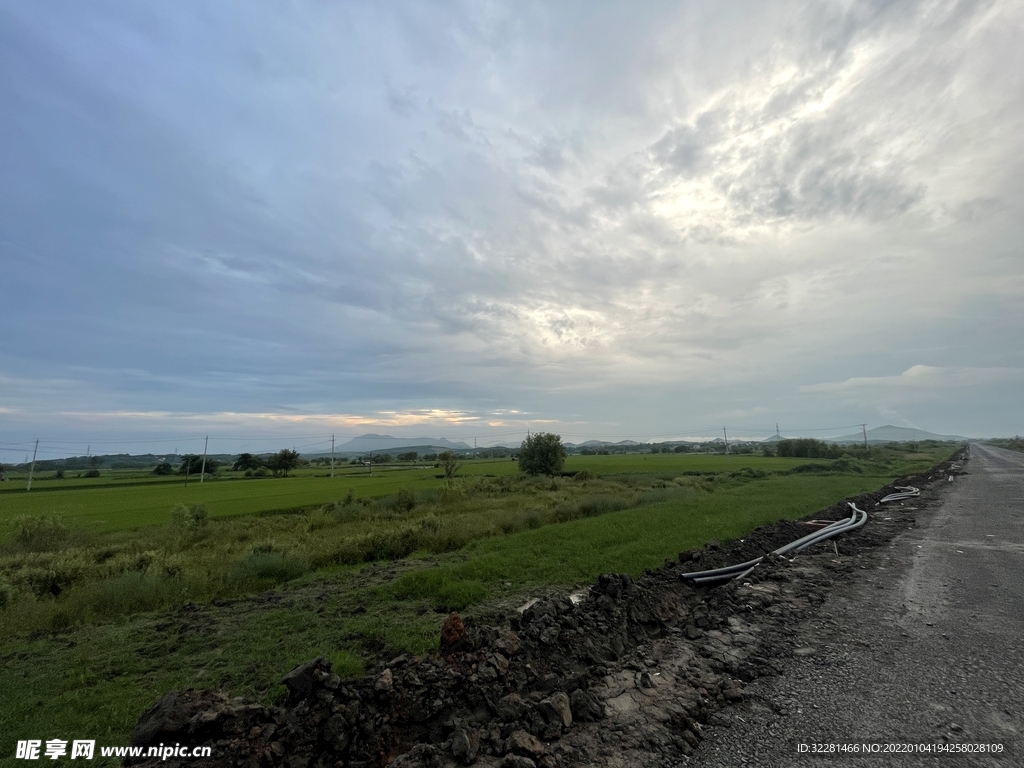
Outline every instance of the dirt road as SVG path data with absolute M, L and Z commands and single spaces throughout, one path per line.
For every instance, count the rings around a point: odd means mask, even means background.
M 843 765 L 958 766 L 1024 766 L 1024 455 L 975 443 L 964 474 L 957 477 L 938 508 L 921 514 L 916 527 L 895 538 L 858 578 L 836 589 L 817 614 L 798 629 L 796 654 L 783 665 L 783 675 L 759 679 L 747 687 L 747 700 L 709 728 L 690 764 L 704 766 L 832 766 Z M 848 752 L 814 755 L 815 743 L 829 749 L 870 743 L 885 745 L 943 745 L 942 749 L 978 748 L 970 745 L 1002 745 L 1002 753 L 920 752 L 869 756 Z

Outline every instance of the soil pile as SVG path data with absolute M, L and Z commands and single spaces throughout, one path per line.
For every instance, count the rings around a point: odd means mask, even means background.
M 743 699 L 743 683 L 776 671 L 771 659 L 793 652 L 788 629 L 822 601 L 833 580 L 850 576 L 862 551 L 887 541 L 913 523 L 912 511 L 940 489 L 957 456 L 924 475 L 899 480 L 923 488 L 921 502 L 881 506 L 877 503 L 892 487 L 850 499 L 871 515 L 867 526 L 789 558 L 768 558 L 742 582 L 702 588 L 682 579 L 680 574 L 740 562 L 765 554 L 809 532 L 808 526 L 788 520 L 763 527 L 726 547 L 712 542 L 636 579 L 615 573 L 601 576 L 580 603 L 558 594 L 533 604 L 506 626 L 474 626 L 452 614 L 443 628 L 437 657 L 398 657 L 366 677 L 343 681 L 324 658 L 312 659 L 289 672 L 282 680 L 290 695 L 281 707 L 265 707 L 215 692 L 190 690 L 169 692 L 140 718 L 132 737 L 133 745 L 211 745 L 213 757 L 201 761 L 205 765 L 302 768 L 352 767 L 437 768 L 467 765 L 524 768 L 588 765 L 656 766 L 676 764 L 699 744 L 702 726 L 724 707 Z M 125 762 L 138 766 L 186 766 L 195 759 L 143 758 Z M 812 515 L 822 521 L 847 517 L 850 510 L 844 502 Z

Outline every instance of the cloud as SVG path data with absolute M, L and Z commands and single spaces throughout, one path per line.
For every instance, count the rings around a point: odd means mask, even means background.
M 978 386 L 1008 380 L 1016 380 L 1024 378 L 1024 368 L 947 368 L 922 365 L 913 366 L 896 376 L 850 378 L 842 382 L 835 382 L 801 386 L 801 391 L 810 392 L 829 392 L 850 393 L 862 390 L 878 389 L 891 390 L 921 390 L 955 388 Z
M 633 419 L 639 430 L 674 412 L 684 424 L 748 409 L 731 401 L 757 388 L 768 408 L 829 408 L 825 396 L 860 392 L 848 409 L 874 407 L 872 396 L 1024 365 L 1014 346 L 1024 289 L 1019 272 L 1024 170 L 1024 78 L 1015 58 L 1024 15 L 1014 2 L 809 4 L 796 0 L 774 4 L 562 4 L 271 6 L 183 3 L 145 8 L 130 4 L 39 6 L 0 3 L 0 137 L 6 183 L 0 191 L 2 355 L 0 369 L 10 380 L 69 384 L 8 387 L 4 398 L 34 413 L 309 413 L 358 419 L 487 418 L 505 409 L 578 424 Z M 941 372 L 878 378 L 863 372 L 904 370 L 919 361 Z M 969 385 L 1002 392 L 1006 377 Z

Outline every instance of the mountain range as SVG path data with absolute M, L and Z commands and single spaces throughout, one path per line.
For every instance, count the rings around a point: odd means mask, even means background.
M 867 443 L 912 442 L 928 440 L 945 441 L 965 441 L 969 438 L 955 435 L 945 435 L 937 434 L 915 428 L 899 427 L 892 425 L 886 425 L 867 430 Z M 861 432 L 834 438 L 826 438 L 827 442 L 844 443 L 862 443 L 865 437 Z
M 444 438 L 423 437 L 399 438 L 386 435 L 366 434 L 357 437 L 336 447 L 337 451 L 346 453 L 353 452 L 359 453 L 373 451 L 386 451 L 411 448 L 437 449 L 444 450 L 471 450 L 471 446 L 461 441 L 450 441 Z

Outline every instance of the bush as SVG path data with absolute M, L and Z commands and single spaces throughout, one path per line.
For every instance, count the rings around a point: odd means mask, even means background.
M 174 475 L 174 468 L 169 462 L 164 462 L 159 464 L 153 469 L 152 474 L 160 476 Z
M 83 604 L 95 614 L 104 617 L 115 617 L 159 609 L 173 602 L 179 595 L 181 588 L 174 580 L 137 572 L 131 572 L 87 586 L 80 595 L 75 591 L 76 602 Z
M 179 504 L 172 510 L 171 517 L 174 525 L 185 530 L 194 531 L 206 525 L 209 515 L 207 507 L 202 504 L 193 504 L 191 505 Z
M 520 470 L 532 475 L 554 475 L 561 472 L 566 456 L 565 450 L 559 435 L 548 433 L 538 433 L 530 436 L 521 444 L 518 461 Z
M 392 498 L 389 505 L 393 510 L 409 512 L 416 506 L 417 501 L 415 491 L 411 489 L 401 489 Z
M 53 551 L 61 548 L 68 540 L 70 532 L 65 523 L 62 515 L 55 513 L 38 516 L 22 516 L 14 519 L 14 534 L 13 541 L 18 548 L 27 551 L 38 552 Z
M 236 587 L 248 589 L 258 589 L 270 587 L 299 577 L 306 573 L 307 568 L 301 561 L 284 555 L 267 552 L 254 552 L 236 566 L 230 573 L 229 580 Z
M 84 475 L 85 478 L 96 478 L 100 477 L 100 470 L 93 468 L 95 469 L 90 469 L 85 472 Z
M 838 446 L 828 444 L 822 441 L 810 438 L 800 439 L 781 439 L 776 444 L 776 452 L 779 457 L 814 458 L 839 458 L 844 450 Z

